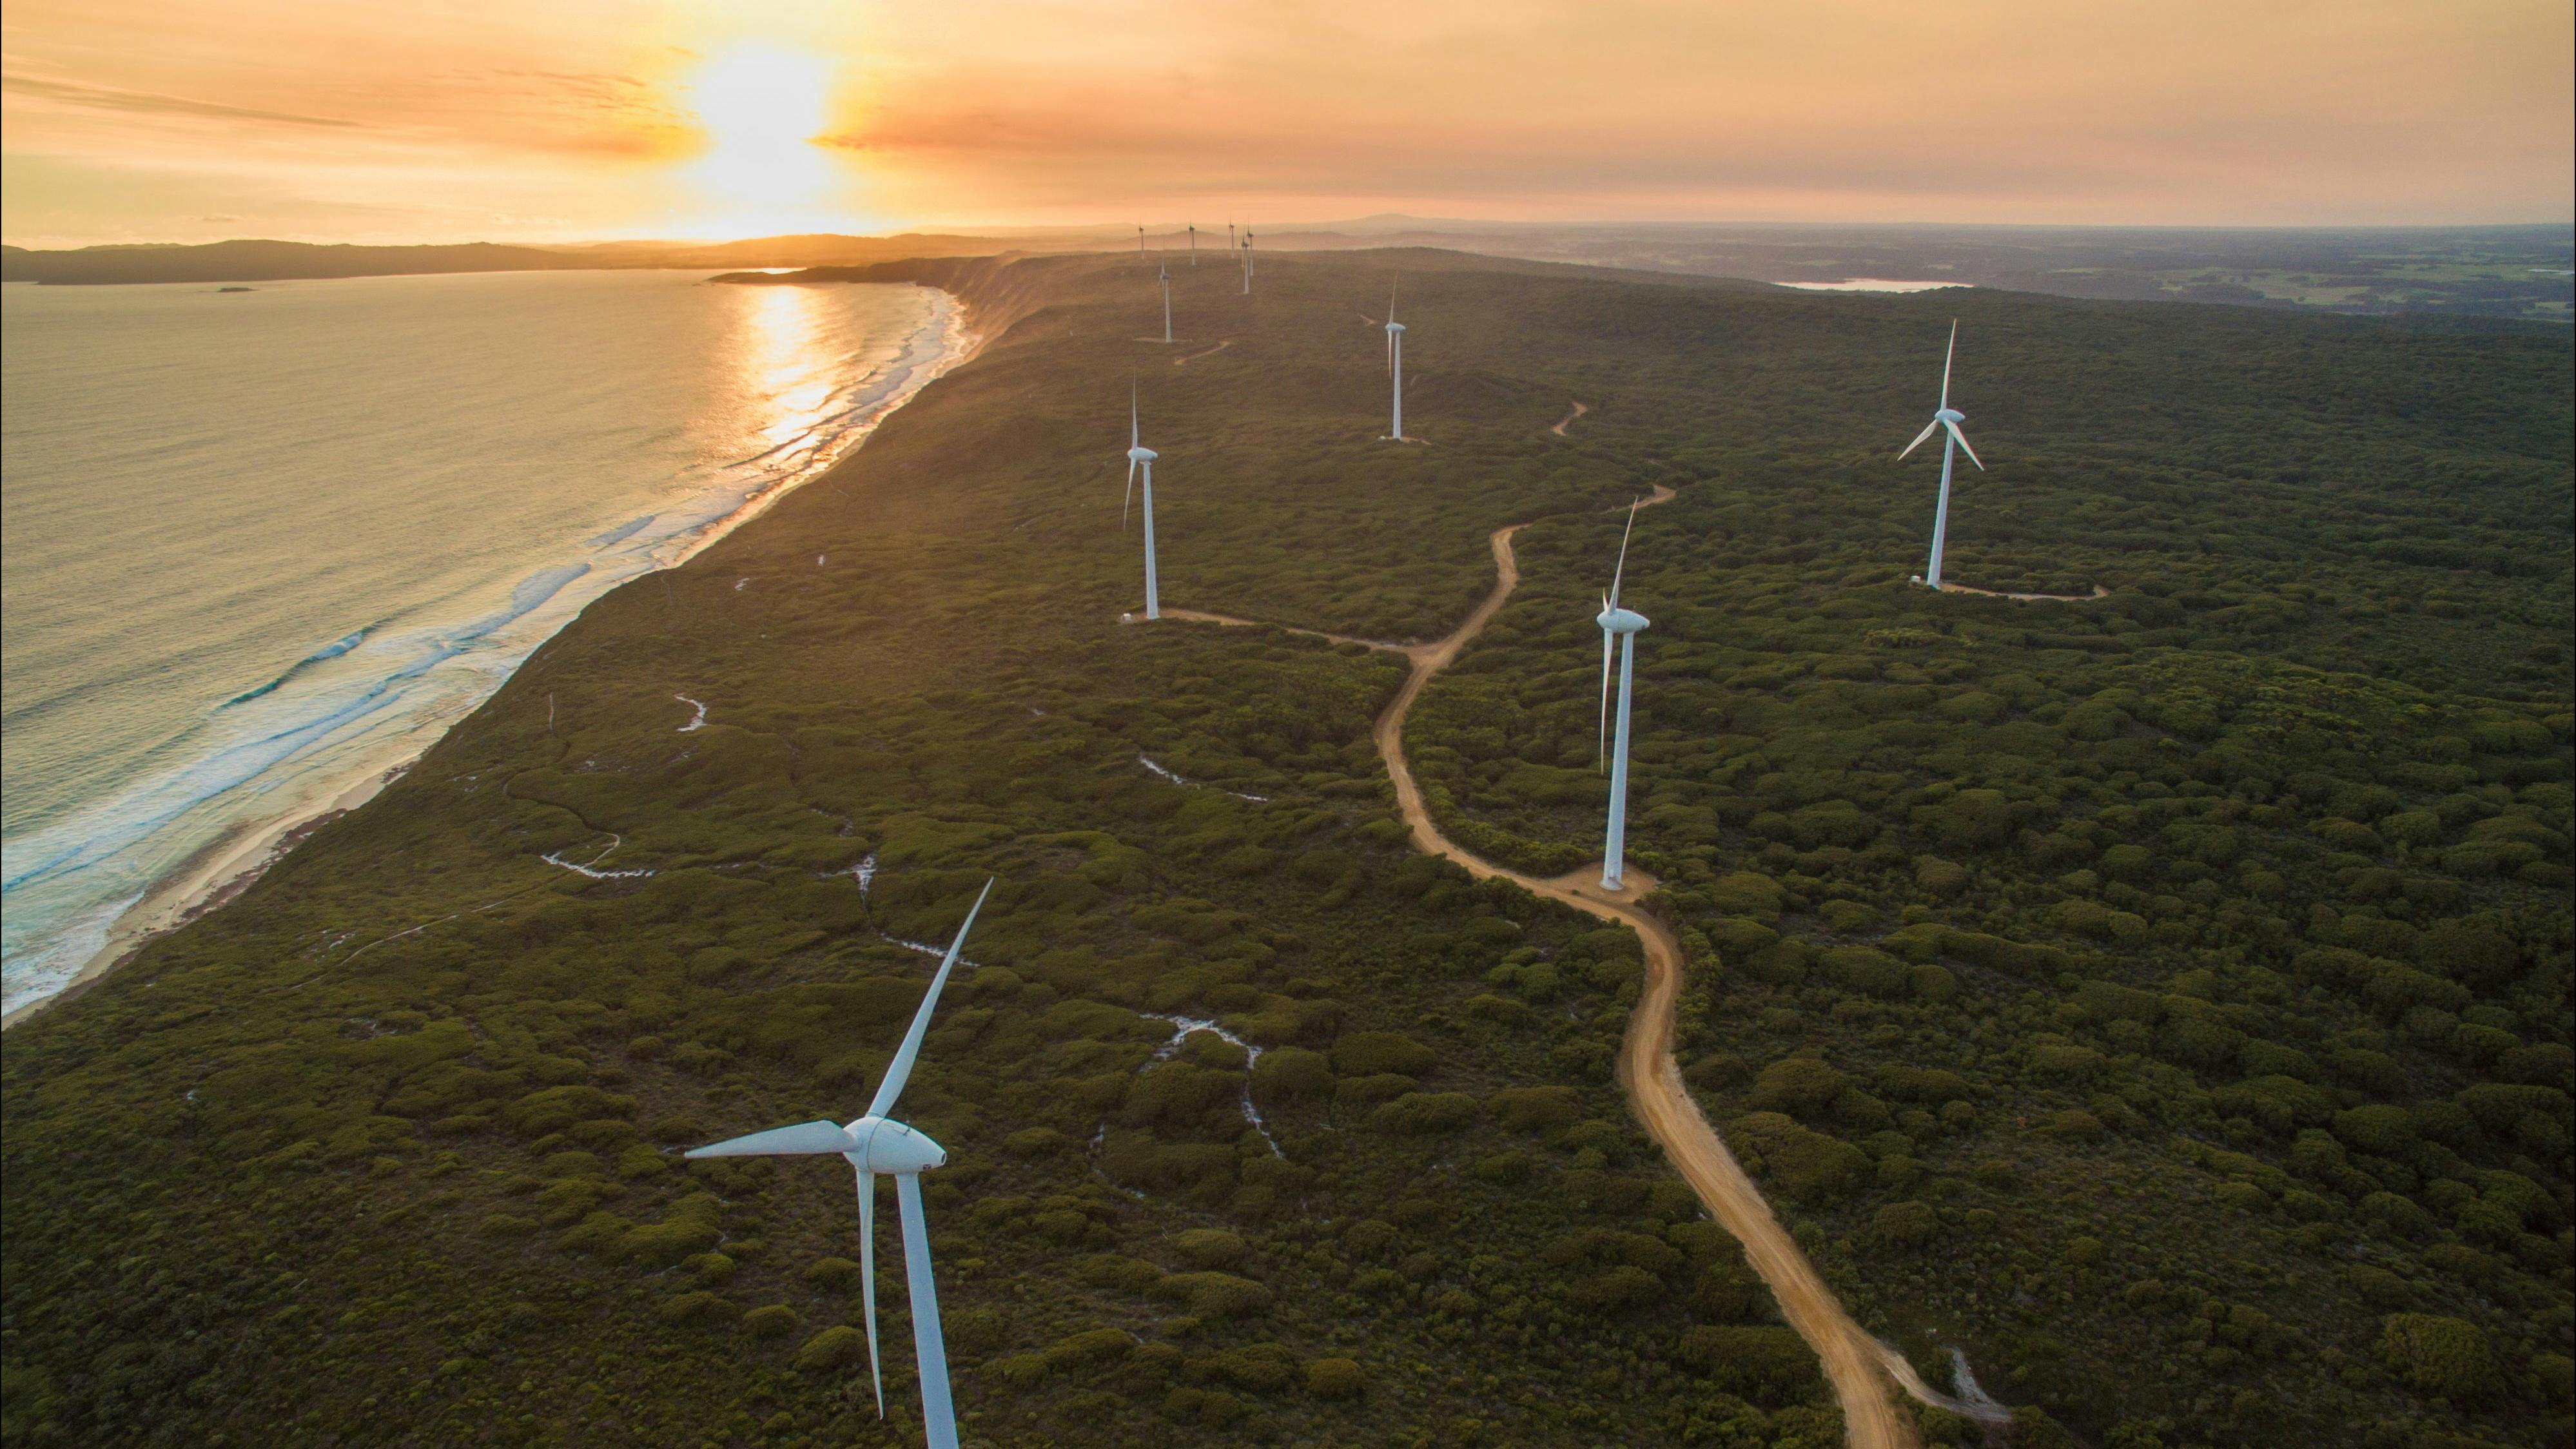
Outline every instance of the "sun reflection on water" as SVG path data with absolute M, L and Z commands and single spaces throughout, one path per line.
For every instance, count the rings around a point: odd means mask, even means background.
M 831 415 L 836 394 L 836 359 L 828 345 L 824 298 L 816 288 L 776 284 L 742 287 L 749 296 L 745 312 L 744 378 L 749 400 L 758 413 L 758 433 L 769 452 L 813 447 L 818 429 Z

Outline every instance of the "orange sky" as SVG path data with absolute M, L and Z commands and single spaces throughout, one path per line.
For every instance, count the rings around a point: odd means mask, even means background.
M 938 6 L 868 0 L 418 0 L 11 0 L 0 16 L 0 231 L 25 246 L 258 236 L 361 241 L 543 240 L 1142 221 L 1319 220 L 1381 211 L 1477 218 L 2189 224 L 2564 222 L 2576 215 L 2576 29 L 2567 0 L 1959 0 L 1938 5 L 1872 0 L 1432 0 L 967 0 Z

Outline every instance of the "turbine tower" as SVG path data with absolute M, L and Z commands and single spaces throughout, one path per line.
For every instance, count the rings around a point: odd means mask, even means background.
M 1151 465 L 1159 455 L 1141 445 L 1139 418 L 1135 393 L 1131 384 L 1131 445 L 1129 450 L 1128 499 L 1133 501 L 1139 468 L 1143 477 L 1143 519 L 1146 616 L 1148 620 L 1159 619 L 1159 608 L 1151 472 Z M 1122 502 L 1122 531 L 1125 525 L 1126 504 Z
M 1137 227 L 1139 239 L 1139 249 L 1140 259 L 1146 256 L 1145 230 L 1141 225 Z
M 1395 441 L 1406 441 L 1403 429 L 1402 401 L 1403 377 L 1401 368 L 1402 340 L 1406 328 L 1395 319 L 1396 287 L 1391 283 L 1389 313 L 1384 327 L 1387 337 L 1387 365 L 1392 377 L 1392 421 L 1390 438 Z
M 993 885 L 989 879 L 949 948 L 865 1114 L 844 1125 L 820 1119 L 735 1138 L 687 1151 L 688 1160 L 722 1157 L 840 1154 L 857 1170 L 863 1295 L 872 1370 L 881 1419 L 884 1406 L 875 1310 L 874 1221 L 877 1176 L 894 1176 L 912 1316 L 925 1432 L 930 1449 L 959 1449 L 919 1176 L 948 1162 L 945 1150 L 925 1134 L 888 1116 L 907 1082 L 941 992 L 958 960 L 965 937 Z
M 1614 891 L 1623 889 L 1623 860 L 1635 636 L 1650 625 L 1644 616 L 1619 606 L 1619 596 L 1624 574 L 1624 560 L 1637 506 L 1633 500 L 1614 578 L 1596 620 L 1603 632 L 1604 647 L 1601 703 L 1604 735 L 1609 733 L 1610 675 L 1614 642 L 1619 648 L 1619 680 L 1615 738 L 1610 741 L 1607 756 L 1610 780 L 1603 888 Z
M 1188 225 L 1190 266 L 1195 267 L 1195 241 L 1196 229 L 1194 223 Z
M 1243 293 L 1249 296 L 1254 273 L 1254 256 L 1253 233 L 1247 222 L 1243 230 L 1241 248 L 1241 257 L 1243 268 Z
M 1941 481 L 1927 571 L 1919 581 L 1936 591 L 1941 588 L 1941 574 L 1946 532 L 1946 518 L 1951 492 L 1954 448 L 1965 453 L 1980 471 L 1985 471 L 1958 426 L 1965 417 L 1947 404 L 1958 322 L 1954 319 L 1945 360 L 1940 405 L 1931 422 L 1899 455 L 1901 461 L 1937 430 L 1945 429 Z
M 1167 263 L 1162 265 L 1159 278 L 1162 291 L 1164 333 L 1162 341 L 1167 344 L 1173 342 L 1171 319 L 1171 283 Z

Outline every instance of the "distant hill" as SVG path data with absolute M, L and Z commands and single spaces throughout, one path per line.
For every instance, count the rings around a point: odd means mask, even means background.
M 752 268 L 863 264 L 909 257 L 975 254 L 1031 248 L 988 237 L 906 234 L 888 237 L 804 235 L 710 244 L 651 241 L 544 247 L 481 243 L 404 246 L 325 245 L 273 240 L 239 240 L 201 245 L 118 245 L 49 251 L 0 247 L 0 280 L 62 285 L 255 281 L 503 271 L 665 267 Z
M 1691 223 L 1518 223 L 1432 219 L 1386 214 L 1335 222 L 1276 225 L 1256 233 L 1264 253 L 1418 247 L 1657 274 L 1725 277 L 1796 286 L 1872 278 L 1951 284 L 2105 300 L 2158 300 L 2361 314 L 2436 316 L 2568 323 L 2576 314 L 2576 236 L 2564 225 L 2430 228 L 2276 229 L 1762 225 Z M 1176 260 L 1191 244 L 1184 226 L 1098 226 L 879 236 L 804 234 L 718 243 L 642 240 L 553 245 L 325 246 L 276 241 L 235 241 L 206 245 L 117 245 L 62 252 L 6 248 L 0 279 L 50 283 L 229 282 L 415 273 L 584 268 L 673 268 L 721 271 L 863 267 L 910 259 L 1038 253 L 1157 251 Z M 1200 225 L 1197 250 L 1223 255 L 1219 229 Z
M 10 246 L 0 260 L 0 280 L 63 284 L 225 282 L 404 274 L 579 268 L 595 264 L 560 253 L 526 247 L 484 243 L 412 246 L 319 245 L 271 240 L 239 240 L 196 246 L 101 246 L 69 251 L 34 251 Z

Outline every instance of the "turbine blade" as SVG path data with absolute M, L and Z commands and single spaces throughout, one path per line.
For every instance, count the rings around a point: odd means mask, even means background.
M 858 1195 L 861 1231 L 863 1308 L 871 1362 L 872 1378 L 880 1420 L 884 1418 L 882 1375 L 875 1302 L 874 1237 L 873 1223 L 876 1194 L 876 1176 L 863 1167 L 858 1170 Z
M 1967 455 L 1980 471 L 1984 471 L 1981 463 L 1956 424 L 1947 425 L 1949 435 Z
M 1924 430 L 1915 437 L 1899 455 L 1900 461 L 1936 433 L 1941 424 L 1937 416 L 1933 421 L 1927 424 Z
M 1140 445 L 1140 426 L 1136 385 L 1131 379 L 1131 449 Z
M 1128 527 L 1129 510 L 1132 503 L 1137 466 L 1137 461 L 1131 458 L 1129 464 L 1125 497 L 1122 501 L 1122 532 Z
M 902 1174 L 895 1177 L 916 1346 L 917 1367 L 923 1404 L 924 1429 L 929 1449 L 958 1449 L 958 1439 L 918 1174 Z
M 690 1160 L 720 1157 L 781 1155 L 812 1155 L 847 1152 L 855 1146 L 840 1124 L 823 1120 L 816 1120 L 734 1138 L 689 1150 L 683 1155 Z
M 1611 675 L 1614 641 L 1613 633 L 1605 627 L 1603 631 L 1603 658 L 1599 726 L 1596 745 L 1596 771 L 1605 768 L 1608 731 L 1609 684 Z M 1604 596 L 1604 612 L 1608 612 L 1609 604 Z
M 1613 583 L 1607 598 L 1607 607 L 1614 610 L 1618 607 L 1624 573 L 1624 561 L 1633 527 L 1638 500 L 1632 497 L 1632 505 L 1627 520 Z
M 989 880 L 961 925 L 865 1115 L 879 1118 L 890 1112 L 908 1079 L 939 996 L 958 958 L 964 940 L 992 887 L 993 881 Z
M 1957 327 L 1957 322 L 1955 318 L 1945 354 L 1944 374 L 1941 392 L 1941 407 L 1946 409 L 1948 389 L 1950 384 L 1953 360 L 1955 355 L 1955 346 Z

